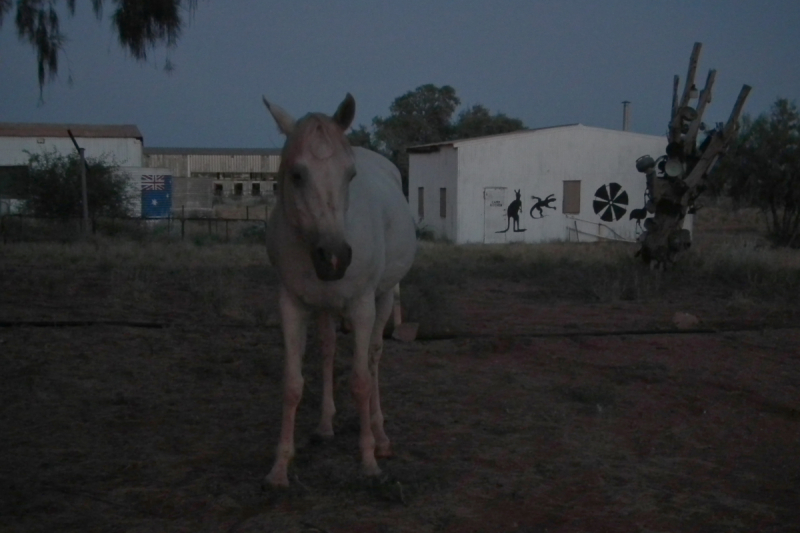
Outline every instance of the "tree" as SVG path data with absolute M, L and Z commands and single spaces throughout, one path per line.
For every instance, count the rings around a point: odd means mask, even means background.
M 365 148 L 370 150 L 377 151 L 378 149 L 374 142 L 372 133 L 363 124 L 349 131 L 351 132 L 346 135 L 351 145 Z
M 723 169 L 726 179 L 725 189 L 737 203 L 759 207 L 765 215 L 769 233 L 775 243 L 784 246 L 800 246 L 800 147 L 800 113 L 795 103 L 779 97 L 772 106 L 769 114 L 763 114 L 754 120 L 748 117 L 743 120 L 740 133 L 731 151 Z
M 499 113 L 495 115 L 491 115 L 489 110 L 482 105 L 478 104 L 459 113 L 458 119 L 453 127 L 453 138 L 458 139 L 462 139 L 511 132 L 524 129 L 526 128 L 521 120 L 508 117 L 505 114 Z
M 401 172 L 404 193 L 407 194 L 408 180 L 408 155 L 406 150 L 410 146 L 443 141 L 448 139 L 452 130 L 450 119 L 460 102 L 454 89 L 447 85 L 440 87 L 430 84 L 426 84 L 395 99 L 390 106 L 390 115 L 385 118 L 377 117 L 373 118 L 374 136 L 374 146 L 396 164 Z
M 120 44 L 137 60 L 145 60 L 149 48 L 163 45 L 174 48 L 184 25 L 186 12 L 191 13 L 196 7 L 196 0 L 112 0 L 115 7 L 111 16 L 112 24 L 118 36 Z M 62 0 L 17 0 L 15 23 L 19 39 L 27 42 L 36 50 L 40 95 L 45 84 L 57 76 L 59 64 L 59 56 L 63 51 L 67 37 L 61 33 L 57 8 Z M 5 17 L 12 10 L 12 0 L 0 0 L 0 28 Z M 105 0 L 91 0 L 92 10 L 99 21 L 102 17 Z M 76 0 L 64 0 L 70 16 L 75 16 Z M 169 70 L 173 67 L 168 60 L 164 68 Z
M 440 87 L 430 84 L 426 84 L 395 99 L 390 106 L 390 116 L 385 118 L 375 117 L 373 120 L 378 144 L 383 146 L 385 151 L 391 152 L 401 150 L 410 145 L 440 142 L 448 139 L 451 129 L 450 118 L 460 103 L 454 88 L 447 85 Z
M 25 211 L 36 216 L 66 218 L 80 217 L 82 212 L 81 199 L 80 168 L 81 162 L 79 154 L 61 155 L 57 151 L 29 154 L 25 193 Z M 100 216 L 111 217 L 120 217 L 129 216 L 134 192 L 131 187 L 129 178 L 115 165 L 96 159 L 87 159 L 87 177 L 88 207 L 90 218 L 94 219 Z
M 481 105 L 475 105 L 459 114 L 458 118 L 454 123 L 452 117 L 460 102 L 455 89 L 447 85 L 440 87 L 427 83 L 394 99 L 390 107 L 390 115 L 386 117 L 374 117 L 372 133 L 362 124 L 347 136 L 353 146 L 362 146 L 382 153 L 396 164 L 401 172 L 404 191 L 407 195 L 408 171 L 408 161 L 407 148 L 411 146 L 513 131 L 524 128 L 522 121 L 508 117 L 503 114 L 491 115 L 488 109 Z

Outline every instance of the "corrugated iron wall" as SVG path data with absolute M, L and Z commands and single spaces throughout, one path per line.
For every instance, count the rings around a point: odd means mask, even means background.
M 148 160 L 145 165 L 172 169 L 174 176 L 189 177 L 194 174 L 205 173 L 277 173 L 280 163 L 280 155 L 261 155 L 257 154 L 247 155 L 201 154 L 149 154 L 144 157 Z
M 198 172 L 209 173 L 219 172 L 266 173 L 277 173 L 280 160 L 280 156 L 264 155 L 189 155 L 188 160 L 189 168 L 192 173 Z
M 183 155 L 153 154 L 148 154 L 144 156 L 144 163 L 146 167 L 165 168 L 170 169 L 173 173 L 173 177 L 188 177 L 187 156 Z

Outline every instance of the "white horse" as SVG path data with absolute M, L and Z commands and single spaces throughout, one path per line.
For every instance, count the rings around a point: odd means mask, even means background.
M 402 191 L 400 173 L 394 165 L 382 156 L 362 148 L 351 148 L 344 134 L 355 114 L 355 100 L 348 93 L 332 117 L 319 113 L 310 113 L 296 122 L 284 109 L 263 100 L 285 138 L 278 178 L 278 203 L 269 220 L 267 240 L 269 257 L 280 278 L 279 303 L 285 347 L 284 399 L 281 433 L 274 466 L 265 480 L 272 485 L 288 485 L 287 469 L 294 452 L 294 430 L 296 409 L 301 399 L 304 381 L 301 372 L 308 323 L 313 312 L 317 313 L 323 359 L 323 393 L 319 434 L 328 437 L 333 436 L 333 361 L 336 341 L 335 318 L 341 315 L 350 321 L 354 336 L 354 357 L 351 379 L 352 394 L 356 402 L 361 425 L 360 444 L 363 472 L 369 476 L 381 473 L 375 457 L 391 456 L 390 442 L 384 431 L 378 383 L 378 367 L 383 345 L 383 331 L 393 307 L 393 290 L 412 265 L 417 246 L 413 218 Z

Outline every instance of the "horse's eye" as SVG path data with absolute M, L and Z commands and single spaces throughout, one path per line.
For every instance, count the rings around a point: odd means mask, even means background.
M 298 172 L 292 172 L 290 176 L 291 178 L 292 183 L 296 186 L 302 186 L 303 182 L 303 180 L 302 175 Z

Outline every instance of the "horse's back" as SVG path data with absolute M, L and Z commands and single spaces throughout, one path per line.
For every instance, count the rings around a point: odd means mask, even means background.
M 402 181 L 399 169 L 390 161 L 385 157 L 380 154 L 362 147 L 353 147 L 354 155 L 356 159 L 357 171 L 371 174 L 382 177 L 390 177 L 402 194 Z
M 357 201 L 361 206 L 370 205 L 369 213 L 373 219 L 368 226 L 373 230 L 381 229 L 375 237 L 382 241 L 385 255 L 384 268 L 377 288 L 377 292 L 385 292 L 398 283 L 410 268 L 416 253 L 416 239 L 415 226 L 409 205 L 402 191 L 402 183 L 400 173 L 396 166 L 380 154 L 355 146 L 354 151 L 357 175 L 351 186 L 351 192 L 354 196 L 351 200 L 351 209 Z M 362 220 L 356 227 L 364 228 Z

